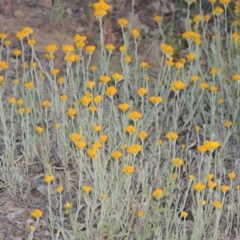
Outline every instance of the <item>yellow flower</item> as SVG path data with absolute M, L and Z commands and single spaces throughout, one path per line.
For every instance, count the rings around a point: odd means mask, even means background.
M 124 61 L 128 63 L 131 62 L 131 57 L 128 55 L 127 55 L 124 57 Z
M 85 148 L 87 144 L 86 141 L 80 141 L 82 140 L 78 141 L 75 141 L 74 143 L 76 147 L 82 149 L 80 148 Z
M 56 189 L 57 194 L 58 193 L 61 193 L 64 189 L 64 187 L 62 186 L 58 186 Z
M 97 157 L 96 153 L 97 155 L 97 148 L 91 148 L 87 150 L 87 153 L 92 159 L 96 160 L 96 155 Z
M 224 121 L 223 124 L 224 127 L 231 127 L 233 124 L 233 122 L 231 121 Z
M 157 142 L 157 145 L 160 146 L 164 143 L 163 142 L 160 138 Z
M 93 128 L 93 130 L 97 132 L 101 131 L 102 127 L 98 125 L 94 125 Z
M 216 7 L 212 12 L 213 15 L 218 15 L 219 16 L 224 10 L 220 7 Z
M 83 192 L 86 192 L 84 193 L 89 194 L 92 189 L 92 187 L 87 185 L 84 185 L 82 188 Z
M 170 67 L 174 65 L 174 62 L 172 57 L 168 58 L 170 59 L 165 60 L 165 65 Z
M 188 177 L 191 182 L 192 179 L 193 181 L 195 177 L 193 176 L 195 175 L 189 175 Z
M 142 118 L 142 114 L 140 112 L 134 111 L 132 112 L 130 112 L 128 116 L 129 118 L 130 119 L 134 121 L 135 121 Z
M 181 167 L 182 166 L 184 161 L 182 159 L 178 158 L 173 158 L 172 161 L 171 160 L 173 166 L 176 167 Z
M 107 84 L 111 79 L 109 76 L 105 75 L 101 76 L 100 77 L 100 81 L 105 84 Z
M 55 55 L 51 53 L 50 54 L 46 53 L 48 54 L 45 54 L 45 57 L 50 60 L 53 60 L 55 57 Z
M 78 141 L 82 138 L 81 134 L 77 133 L 73 133 L 71 134 L 70 135 L 70 139 L 72 142 L 77 141 Z
M 83 35 L 76 34 L 73 39 L 75 43 L 79 42 L 83 42 L 87 40 L 87 37 Z
M 205 16 L 204 14 L 204 19 L 207 23 L 209 21 L 211 17 L 209 17 L 211 16 L 207 14 Z
M 226 185 L 221 185 L 220 188 L 221 191 L 225 193 L 225 192 L 230 190 L 230 187 Z
M 35 87 L 33 82 L 26 82 L 24 85 L 25 87 L 29 89 L 33 89 Z
M 204 90 L 205 89 L 209 87 L 209 85 L 207 83 L 203 82 L 199 84 L 199 88 Z
M 57 51 L 57 46 L 55 45 L 49 45 L 45 46 L 45 49 L 47 52 L 52 54 L 53 53 L 56 51 Z
M 120 110 L 124 112 L 128 110 L 129 109 L 129 105 L 125 103 L 121 103 L 123 104 L 119 104 L 118 107 Z
M 163 42 L 160 46 L 160 48 L 167 57 L 169 57 L 173 55 L 173 50 L 172 46 L 168 45 L 164 43 Z
M 76 113 L 77 115 L 77 110 L 73 108 L 68 108 L 67 114 L 69 115 L 67 116 L 73 117 L 71 118 L 75 117 Z
M 123 170 L 124 173 L 130 174 L 134 173 L 134 167 L 130 165 L 128 165 L 124 167 Z
M 65 54 L 64 61 L 66 61 L 71 62 L 71 63 L 76 61 L 80 59 L 80 56 L 76 54 L 67 54 L 66 56 Z
M 211 174 L 208 174 L 207 178 L 208 180 L 212 180 L 214 178 L 214 174 L 210 173 Z
M 209 89 L 211 92 L 216 92 L 218 89 L 218 87 L 217 87 L 213 85 L 214 86 L 210 86 Z
M 42 133 L 44 129 L 42 128 L 44 127 L 39 126 L 38 125 L 35 129 L 36 132 L 40 134 L 41 133 Z
M 128 23 L 128 20 L 123 18 L 118 20 L 118 24 L 123 27 L 124 25 L 125 27 Z
M 78 41 L 80 42 L 76 42 L 76 44 L 75 44 L 78 49 L 82 50 L 84 48 L 85 44 L 83 41 Z
M 199 145 L 197 148 L 197 150 L 201 153 L 205 153 L 207 150 L 206 146 L 202 145 Z
M 158 15 L 156 15 L 155 17 L 154 15 L 154 19 L 156 22 L 160 22 L 162 19 L 162 17 Z
M 30 107 L 26 107 L 25 110 L 26 113 L 30 113 L 31 112 L 31 108 Z
M 44 100 L 42 103 L 42 107 L 44 108 L 48 108 L 51 107 L 51 102 L 47 100 Z
M 92 101 L 92 97 L 91 97 L 87 95 L 83 96 L 80 100 L 81 104 L 85 106 L 88 106 L 91 101 Z
M 232 80 L 235 81 L 240 81 L 240 74 L 235 74 L 232 76 Z
M 199 80 L 199 76 L 197 75 L 192 75 L 194 76 L 190 76 L 192 77 L 190 78 L 193 82 L 197 82 Z
M 175 63 L 175 67 L 178 69 L 180 69 L 185 65 L 180 61 L 179 61 Z
M 136 29 L 132 29 L 131 31 L 131 35 L 135 38 L 137 38 L 140 34 L 138 30 Z
M 51 72 L 52 75 L 57 75 L 59 73 L 59 69 L 52 69 Z
M 214 189 L 217 185 L 218 184 L 214 181 L 210 180 L 208 180 L 208 184 L 207 182 L 209 188 L 212 189 Z
M 141 95 L 141 97 L 147 94 L 148 93 L 148 89 L 144 88 L 139 88 L 137 92 L 140 97 Z
M 158 96 L 151 96 L 149 99 L 151 103 L 155 104 L 156 105 L 157 105 L 162 102 L 162 97 Z
M 95 65 L 92 65 L 90 68 L 91 71 L 94 72 L 99 68 Z
M 8 101 L 10 101 L 8 102 L 12 104 L 12 105 L 16 104 L 16 99 L 14 97 L 10 97 Z
M 195 125 L 197 126 L 195 126 L 195 130 L 197 133 L 200 129 L 200 126 Z
M 10 44 L 11 46 L 11 41 L 9 40 L 4 40 L 4 45 L 8 47 Z
M 130 145 L 127 150 L 128 153 L 135 155 L 139 152 L 141 151 L 142 147 L 141 145 Z
M 24 31 L 20 31 L 16 33 L 16 37 L 21 40 L 27 36 L 27 35 Z
M 4 40 L 7 36 L 3 31 L 1 34 L 0 32 L 0 39 Z
M 29 27 L 25 27 L 21 30 L 27 35 L 28 35 L 32 33 L 33 33 L 33 29 Z
M 178 138 L 178 134 L 177 134 L 174 132 L 169 132 L 164 136 L 169 140 L 177 140 Z
M 0 86 L 3 85 L 4 81 L 4 77 L 2 76 L 0 76 Z M 16 83 L 14 82 L 15 80 L 13 82 L 14 84 L 18 84 L 19 82 L 19 81 L 18 79 L 18 83 Z
M 51 175 L 45 175 L 44 180 L 45 183 L 51 183 L 54 179 L 55 178 Z
M 8 68 L 8 66 L 6 62 L 4 61 L 0 61 L 0 70 L 3 69 L 3 70 Z
M 102 95 L 98 95 L 94 97 L 93 100 L 95 104 L 96 104 L 100 103 L 103 99 Z
M 65 95 L 60 95 L 59 99 L 62 101 L 66 101 L 68 98 L 68 96 L 64 94 Z
M 34 210 L 31 214 L 32 217 L 38 219 L 41 217 L 42 217 L 43 213 L 40 209 L 35 209 L 37 210 Z
M 108 137 L 107 135 L 101 135 L 99 138 L 99 140 L 101 143 L 105 143 L 107 141 Z
M 197 33 L 196 33 L 192 31 L 187 31 L 183 33 L 182 36 L 183 39 L 191 40 L 197 37 Z
M 182 90 L 185 88 L 185 85 L 182 81 L 178 80 L 180 81 L 176 81 L 172 83 L 171 87 L 173 91 L 177 91 Z
M 67 202 L 64 204 L 65 214 L 69 214 L 71 209 L 72 209 L 72 203 Z
M 29 39 L 28 42 L 29 45 L 32 46 L 36 44 L 36 41 L 33 39 Z
M 106 12 L 110 9 L 110 5 L 104 2 L 104 0 L 99 0 L 99 2 L 93 4 L 92 6 L 95 10 L 94 15 L 96 17 L 102 17 L 108 13 Z
M 186 211 L 182 211 L 184 212 L 181 212 L 181 217 L 186 218 L 187 218 L 188 214 Z
M 220 147 L 220 143 L 217 141 L 206 141 L 205 140 L 204 145 L 208 151 L 212 151 Z
M 193 189 L 196 191 L 203 191 L 205 189 L 205 185 L 203 183 L 199 182 L 198 182 L 193 185 Z
M 125 130 L 126 130 L 127 133 L 131 134 L 135 132 L 136 132 L 136 128 L 132 125 L 128 125 L 130 126 L 127 126 Z
M 29 229 L 32 233 L 33 232 L 35 231 L 35 226 L 31 225 L 30 224 Z
M 214 207 L 220 210 L 222 209 L 222 205 L 220 201 L 214 201 L 213 204 Z
M 216 76 L 217 70 L 216 68 L 212 68 L 209 73 L 211 73 L 209 74 L 214 76 L 215 74 Z
M 54 126 L 54 128 L 58 130 L 60 128 L 60 124 L 59 123 L 55 123 Z
M 115 50 L 115 46 L 112 44 L 107 44 L 105 47 L 107 50 L 111 52 Z
M 102 146 L 103 145 L 99 142 L 95 142 L 97 143 L 93 143 L 91 146 L 92 149 L 100 149 Z
M 206 204 L 206 200 L 202 199 L 203 200 L 200 200 L 201 205 L 204 206 Z
M 118 49 L 123 53 L 127 51 L 127 46 L 122 46 Z
M 149 68 L 149 64 L 147 62 L 143 61 L 144 62 L 140 62 L 142 63 L 140 64 L 142 68 L 146 68 L 145 69 Z
M 163 190 L 164 189 L 158 188 L 157 189 L 153 191 L 152 196 L 158 199 L 162 197 L 164 193 Z
M 24 108 L 20 108 L 16 111 L 18 111 L 18 113 L 22 115 L 23 113 L 24 115 L 25 109 Z
M 100 194 L 100 199 L 104 201 L 105 199 L 106 201 L 107 195 L 103 194 L 101 196 Z
M 115 87 L 111 86 L 112 87 L 108 87 L 105 92 L 105 94 L 109 97 L 111 97 L 115 95 L 117 91 L 117 89 Z
M 227 174 L 228 178 L 231 180 L 235 178 L 236 176 L 237 175 L 233 172 L 231 172 Z
M 74 50 L 74 46 L 70 45 L 63 45 L 62 50 L 63 52 L 68 53 L 75 51 Z
M 92 45 L 88 45 L 90 46 L 86 46 L 85 49 L 87 52 L 91 54 L 91 53 L 95 51 L 96 47 Z
M 196 23 L 200 22 L 202 20 L 202 16 L 201 15 L 198 15 L 194 16 L 194 17 L 192 21 Z
M 194 53 L 188 53 L 190 54 L 186 54 L 188 55 L 186 56 L 188 60 L 194 60 L 196 58 L 196 54 Z
M 116 72 L 113 74 L 112 75 L 112 76 L 115 81 L 119 81 L 123 80 L 123 75 L 120 74 Z
M 65 80 L 64 77 L 59 77 L 57 81 L 59 81 L 57 82 L 61 84 L 64 83 Z
M 139 210 L 137 213 L 137 217 L 139 217 L 139 218 L 144 216 L 145 214 L 144 210 Z
M 118 151 L 115 151 L 111 153 L 111 155 L 113 158 L 118 159 L 122 157 L 122 153 Z
M 31 65 L 32 68 L 36 68 L 37 64 L 36 62 L 32 62 Z
M 142 131 L 138 133 L 138 137 L 142 140 L 146 138 L 147 136 L 148 138 L 148 136 L 147 132 L 143 131 Z
M 208 0 L 210 3 L 214 4 L 216 1 L 217 0 Z
M 89 110 L 93 113 L 97 111 L 97 107 L 93 105 L 94 106 L 89 106 Z

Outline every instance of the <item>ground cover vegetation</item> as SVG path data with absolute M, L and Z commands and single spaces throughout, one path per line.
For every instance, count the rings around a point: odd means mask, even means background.
M 140 53 L 141 49 L 142 33 L 131 25 L 134 15 L 134 0 L 132 2 L 132 14 L 130 19 L 120 18 L 117 22 L 122 34 L 122 45 L 118 48 L 105 40 L 105 23 L 112 6 L 104 1 L 94 2 L 91 10 L 98 23 L 99 35 L 98 42 L 91 43 L 85 35 L 76 34 L 73 38 L 74 45 L 66 44 L 60 49 L 54 44 L 45 46 L 45 59 L 39 58 L 34 50 L 36 43 L 32 27 L 26 27 L 16 33 L 16 37 L 20 43 L 21 49 L 12 48 L 11 42 L 4 32 L 0 33 L 0 133 L 1 148 L 0 165 L 0 191 L 5 197 L 0 200 L 2 206 L 8 198 L 18 198 L 26 217 L 20 228 L 25 234 L 25 239 L 178 239 L 239 239 L 240 215 L 239 149 L 240 141 L 240 48 L 239 20 L 240 6 L 238 1 L 232 1 L 233 9 L 229 8 L 230 0 L 209 0 L 211 8 L 202 15 L 191 15 L 191 7 L 202 6 L 202 1 L 186 0 L 187 16 L 185 20 L 185 29 L 181 34 L 181 39 L 187 47 L 186 54 L 176 57 L 175 53 L 176 49 L 168 43 L 161 13 L 152 17 L 158 26 L 159 33 L 155 40 L 161 40 L 155 66 L 156 78 L 150 75 L 151 66 Z M 55 65 L 57 51 L 63 52 L 64 68 L 58 69 Z M 34 185 L 37 192 L 42 194 L 38 200 L 30 198 Z M 26 49 L 30 49 L 30 62 L 25 61 Z M 11 67 L 16 77 L 12 80 L 7 72 Z M 212 35 L 206 34 L 210 20 L 212 25 Z M 6 90 L 11 85 L 11 96 L 6 97 Z M 201 60 L 204 55 L 208 66 L 202 66 Z M 9 213 L 1 209 L 1 213 L 9 217 Z M 10 55 L 14 56 L 15 62 L 9 61 Z

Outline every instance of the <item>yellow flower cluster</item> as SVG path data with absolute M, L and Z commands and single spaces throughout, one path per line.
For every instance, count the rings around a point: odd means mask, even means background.
M 92 7 L 93 7 L 95 11 L 94 12 L 94 16 L 97 17 L 101 18 L 102 17 L 108 13 L 106 12 L 110 9 L 110 5 L 108 4 L 103 0 L 99 0 L 99 2 L 93 4 Z

